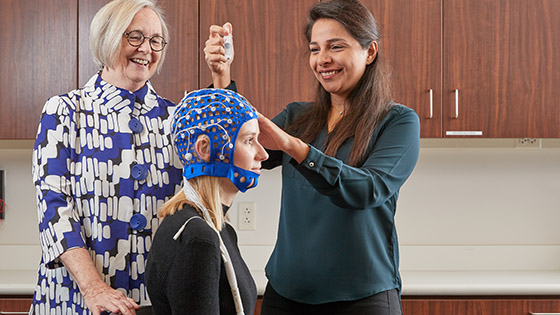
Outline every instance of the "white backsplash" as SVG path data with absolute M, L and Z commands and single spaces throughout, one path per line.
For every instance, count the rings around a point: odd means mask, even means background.
M 535 149 L 460 147 L 441 147 L 424 140 L 416 170 L 401 190 L 397 213 L 397 226 L 401 247 L 401 270 L 560 270 L 560 148 L 555 145 L 549 148 Z M 6 219 L 0 223 L 0 254 L 14 259 L 0 259 L 0 269 L 36 269 L 39 258 L 37 223 L 34 189 L 31 178 L 31 149 L 2 146 L 0 140 L 0 169 L 6 170 Z M 276 238 L 280 199 L 280 169 L 262 172 L 258 187 L 238 196 L 230 213 L 231 223 L 236 226 L 237 219 L 237 202 L 246 201 L 256 202 L 256 231 L 238 231 L 241 250 L 259 285 L 265 281 L 263 269 L 272 250 Z

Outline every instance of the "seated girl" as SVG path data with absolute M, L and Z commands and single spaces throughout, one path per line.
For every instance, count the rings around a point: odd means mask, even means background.
M 268 155 L 258 141 L 259 130 L 256 111 L 245 98 L 232 90 L 205 89 L 189 93 L 176 108 L 172 128 L 174 144 L 183 167 L 184 189 L 163 205 L 159 213 L 162 222 L 154 238 L 146 268 L 146 283 L 154 314 L 253 314 L 257 296 L 255 283 L 239 251 L 236 232 L 227 222 L 226 214 L 239 190 L 243 192 L 257 185 L 262 161 L 267 159 Z

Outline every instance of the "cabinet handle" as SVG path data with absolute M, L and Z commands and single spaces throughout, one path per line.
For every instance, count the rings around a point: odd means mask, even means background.
M 433 89 L 431 89 L 429 90 L 430 94 L 430 112 L 429 119 L 432 119 L 433 117 Z
M 453 118 L 457 119 L 459 115 L 459 90 L 457 89 L 455 89 L 455 117 Z
M 533 315 L 560 315 L 560 313 L 537 313 L 531 312 L 528 314 Z

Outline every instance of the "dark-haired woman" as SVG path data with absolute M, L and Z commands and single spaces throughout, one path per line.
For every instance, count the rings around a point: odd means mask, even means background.
M 309 63 L 318 83 L 316 99 L 313 103 L 293 102 L 271 121 L 263 117 L 259 121 L 261 132 L 259 139 L 264 147 L 270 150 L 270 159 L 263 164 L 264 169 L 282 165 L 283 186 L 278 237 L 274 250 L 266 267 L 266 274 L 269 281 L 263 299 L 262 314 L 360 314 L 391 315 L 402 314 L 400 299 L 401 284 L 397 236 L 394 219 L 399 190 L 415 167 L 419 152 L 419 118 L 413 110 L 392 101 L 388 74 L 381 51 L 380 38 L 374 17 L 358 0 L 332 0 L 315 3 L 309 11 L 305 35 L 309 45 Z M 220 75 L 216 64 L 225 62 L 221 49 L 213 49 L 223 42 L 209 40 L 205 50 L 208 63 L 215 76 Z

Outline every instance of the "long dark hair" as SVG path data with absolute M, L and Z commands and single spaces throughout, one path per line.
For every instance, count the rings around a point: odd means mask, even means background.
M 354 142 L 347 163 L 352 166 L 358 166 L 362 164 L 373 132 L 390 110 L 393 104 L 392 100 L 390 78 L 388 69 L 384 61 L 378 28 L 375 20 L 370 11 L 357 0 L 332 0 L 315 3 L 308 12 L 308 22 L 304 30 L 308 44 L 311 40 L 311 34 L 314 23 L 320 19 L 331 19 L 341 23 L 344 27 L 360 44 L 362 48 L 367 49 L 374 40 L 378 43 L 377 55 L 374 61 L 366 67 L 364 74 L 348 97 L 348 111 L 329 135 L 327 139 L 325 154 L 334 156 L 342 144 L 349 138 L 353 137 Z M 315 100 L 312 106 L 287 127 L 289 132 L 298 136 L 305 142 L 310 142 L 314 140 L 327 123 L 331 106 L 331 96 L 317 80 L 317 87 Z

